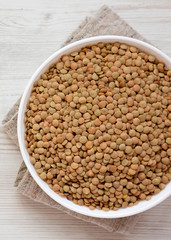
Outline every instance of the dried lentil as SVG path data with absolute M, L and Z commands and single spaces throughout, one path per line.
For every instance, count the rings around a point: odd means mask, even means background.
M 171 123 L 171 99 L 170 95 L 171 73 L 166 67 L 153 56 L 142 52 L 133 46 L 117 43 L 98 43 L 97 45 L 89 46 L 68 55 L 62 56 L 60 60 L 49 68 L 34 85 L 30 96 L 25 115 L 25 140 L 31 162 L 34 166 L 39 176 L 48 183 L 52 190 L 79 205 L 86 205 L 92 210 L 96 208 L 106 211 L 131 206 L 141 200 L 150 200 L 151 196 L 160 192 L 171 179 L 171 148 L 171 135 L 170 131 Z

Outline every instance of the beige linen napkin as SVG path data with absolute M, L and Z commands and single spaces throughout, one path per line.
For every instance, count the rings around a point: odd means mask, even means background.
M 95 218 L 82 215 L 74 212 L 62 206 L 53 200 L 47 195 L 41 189 L 32 178 L 25 165 L 23 161 L 17 175 L 15 186 L 19 192 L 33 200 L 65 212 L 75 217 L 102 227 L 111 232 L 127 233 L 132 231 L 140 215 L 117 219 L 111 219 Z M 130 37 L 134 37 L 138 39 L 147 41 L 133 29 L 124 21 L 120 17 L 114 13 L 112 8 L 108 8 L 107 6 L 103 6 L 96 14 L 95 16 L 90 18 L 86 18 L 80 25 L 71 35 L 63 45 L 65 45 L 77 40 L 88 37 L 99 35 L 122 35 Z M 18 147 L 17 132 L 17 116 L 20 99 L 19 99 L 6 116 L 3 121 L 3 129 L 15 143 Z

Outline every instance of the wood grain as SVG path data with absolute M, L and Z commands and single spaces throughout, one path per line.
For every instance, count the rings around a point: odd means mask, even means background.
M 74 0 L 32 0 L 26 1 L 17 0 L 13 1 L 7 0 L 0 0 L 0 89 L 0 121 L 2 121 L 3 117 L 22 93 L 30 77 L 39 65 L 50 55 L 59 48 L 64 41 L 85 17 L 93 14 L 100 7 L 104 4 L 115 5 L 115 11 L 133 27 L 146 38 L 157 46 L 167 54 L 171 56 L 171 0 L 166 0 L 162 1 L 156 0 L 126 0 L 115 1 L 109 0 L 88 0 L 84 1 Z M 144 213 L 132 233 L 128 236 L 123 236 L 119 234 L 109 233 L 98 227 L 81 221 L 61 212 L 33 202 L 25 197 L 18 194 L 13 186 L 16 174 L 22 159 L 20 154 L 16 147 L 10 140 L 7 135 L 0 130 L 0 239 L 18 239 L 53 239 L 79 239 L 83 240 L 92 239 L 96 239 L 137 240 L 145 239 L 156 240 L 171 240 L 171 197 L 156 207 Z

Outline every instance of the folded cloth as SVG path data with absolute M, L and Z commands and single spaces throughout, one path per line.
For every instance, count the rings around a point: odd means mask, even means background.
M 26 196 L 35 201 L 60 210 L 69 214 L 77 218 L 97 225 L 102 227 L 111 232 L 128 233 L 132 231 L 134 227 L 140 216 L 140 214 L 129 217 L 122 218 L 118 219 L 112 219 L 96 218 L 83 215 L 72 211 L 64 207 L 53 200 L 47 195 L 42 190 L 37 184 L 31 176 L 26 167 L 23 161 L 18 172 L 17 177 L 15 182 L 15 186 L 20 193 Z M 103 6 L 95 15 L 94 17 L 87 17 L 70 36 L 63 45 L 63 46 L 70 43 L 84 38 L 101 35 L 119 35 L 131 37 L 139 39 L 148 42 L 130 26 L 116 14 L 114 13 L 113 9 L 106 6 Z M 2 122 L 4 130 L 15 143 L 18 147 L 17 130 L 17 118 L 20 99 L 17 102 L 8 113 Z

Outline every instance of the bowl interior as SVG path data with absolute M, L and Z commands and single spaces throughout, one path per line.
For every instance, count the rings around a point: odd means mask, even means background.
M 148 201 L 142 201 L 137 205 L 116 211 L 111 210 L 107 212 L 100 210 L 96 209 L 92 211 L 87 207 L 77 205 L 67 199 L 60 196 L 54 192 L 49 188 L 48 184 L 43 181 L 37 174 L 29 159 L 29 155 L 25 146 L 24 139 L 25 126 L 24 125 L 24 120 L 26 105 L 29 100 L 30 95 L 34 81 L 38 80 L 42 74 L 48 69 L 50 65 L 56 62 L 62 55 L 71 53 L 72 52 L 78 50 L 87 45 L 91 45 L 96 44 L 99 42 L 117 42 L 125 43 L 129 45 L 132 45 L 149 54 L 151 54 L 161 61 L 165 62 L 166 66 L 171 69 L 171 59 L 166 55 L 159 50 L 148 44 L 138 40 L 130 38 L 119 36 L 98 36 L 78 41 L 68 45 L 56 52 L 52 55 L 39 67 L 30 80 L 26 88 L 22 97 L 19 109 L 18 118 L 18 125 L 17 125 L 19 145 L 23 158 L 28 169 L 34 179 L 44 192 L 57 202 L 67 208 L 76 212 L 86 215 L 94 217 L 105 218 L 117 218 L 129 216 L 142 212 L 153 207 L 168 197 L 171 193 L 171 182 L 167 184 L 166 188 L 156 195 L 152 197 L 152 199 Z

